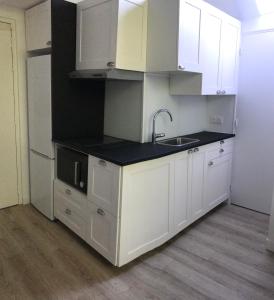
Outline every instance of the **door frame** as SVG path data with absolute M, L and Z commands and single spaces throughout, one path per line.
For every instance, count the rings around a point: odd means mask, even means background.
M 17 177 L 17 184 L 18 204 L 23 204 L 22 178 L 22 169 L 21 148 L 22 144 L 21 143 L 21 133 L 20 114 L 19 91 L 19 75 L 18 68 L 17 47 L 17 43 L 16 34 L 17 36 L 16 27 L 16 21 L 13 19 L 7 18 L 0 16 L 0 22 L 9 24 L 11 27 L 12 56 L 13 68 L 13 82 L 14 104 L 14 117 L 15 127 L 16 149 L 16 155 Z

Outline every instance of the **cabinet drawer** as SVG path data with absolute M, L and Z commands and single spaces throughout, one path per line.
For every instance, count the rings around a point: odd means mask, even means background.
M 71 200 L 69 199 L 64 195 L 57 190 L 55 190 L 54 193 L 54 214 L 57 219 L 58 219 L 74 232 L 82 238 L 85 238 L 85 227 L 86 223 L 85 220 L 85 216 L 83 212 L 75 207 L 75 205 L 72 205 Z
M 87 196 L 79 192 L 73 188 L 64 183 L 59 180 L 55 180 L 54 183 L 54 188 L 55 194 L 56 196 L 61 195 L 59 196 L 65 198 L 68 203 L 75 208 L 82 210 L 85 208 Z
M 105 210 L 92 203 L 88 203 L 87 208 L 87 213 L 86 234 L 85 241 L 90 245 L 102 255 L 115 265 L 116 265 L 117 249 L 117 242 L 118 244 L 117 233 L 118 219 L 113 216 Z
M 224 141 L 223 143 L 221 142 L 216 143 L 208 152 L 207 155 L 207 159 L 209 160 L 221 157 L 225 155 L 229 154 L 233 152 L 233 143 L 232 141 L 226 142 Z
M 88 196 L 88 200 L 92 202 L 96 205 L 106 210 L 111 214 L 118 217 L 118 205 L 120 186 L 120 167 L 107 161 L 95 157 L 89 156 L 89 169 Z

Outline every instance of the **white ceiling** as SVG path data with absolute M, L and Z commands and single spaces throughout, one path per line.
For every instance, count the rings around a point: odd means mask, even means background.
M 25 9 L 29 8 L 35 5 L 35 4 L 43 2 L 43 0 L 0 0 L 0 5 L 2 4 L 4 5 L 13 6 L 18 8 Z

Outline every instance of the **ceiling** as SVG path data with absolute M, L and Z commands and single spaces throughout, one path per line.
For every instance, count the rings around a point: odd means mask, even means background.
M 13 6 L 18 8 L 25 9 L 29 8 L 35 5 L 36 4 L 43 2 L 43 0 L 0 0 L 0 5 L 2 4 L 4 5 Z

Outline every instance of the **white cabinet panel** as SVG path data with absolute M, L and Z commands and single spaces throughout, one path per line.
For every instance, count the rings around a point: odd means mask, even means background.
M 179 69 L 182 68 L 194 72 L 198 72 L 201 70 L 200 63 L 200 38 L 201 22 L 202 10 L 200 1 L 192 1 L 194 0 L 186 1 L 181 0 L 180 3 L 179 21 L 178 54 L 178 63 Z
M 188 174 L 190 157 L 187 152 L 183 152 L 175 161 L 175 167 L 174 188 L 174 218 L 175 234 L 179 232 L 185 228 L 188 224 L 189 220 L 189 210 L 190 206 L 189 199 L 189 181 Z
M 92 203 L 88 202 L 87 212 L 87 224 L 86 235 L 85 240 L 94 248 L 107 259 L 114 264 L 116 264 L 117 250 L 117 242 L 118 244 L 117 232 L 118 220 L 106 211 L 100 208 Z
M 51 46 L 51 2 L 52 1 L 48 0 L 26 11 L 25 18 L 26 16 L 26 36 L 27 50 L 29 51 L 42 49 L 47 48 Z
M 210 210 L 222 202 L 226 200 L 230 197 L 231 170 L 232 158 L 232 154 L 229 154 L 222 157 L 217 158 L 213 159 L 208 159 L 207 162 L 205 178 L 205 201 L 206 211 Z
M 109 162 L 90 156 L 89 159 L 88 189 L 88 199 L 92 202 L 100 207 L 105 209 L 112 214 L 116 216 L 118 215 L 118 205 L 120 185 L 120 167 Z
M 84 0 L 77 5 L 77 40 L 76 67 L 78 70 L 115 68 L 129 70 L 144 71 L 146 62 L 147 9 L 145 0 Z
M 197 219 L 203 215 L 204 213 L 203 197 L 204 197 L 203 189 L 204 183 L 204 170 L 205 156 L 205 152 L 203 151 L 198 151 L 192 155 L 190 163 L 189 174 L 189 188 L 190 194 L 189 198 L 190 204 L 190 217 L 193 221 Z M 200 148 L 195 148 L 198 149 Z
M 173 191 L 170 185 L 172 184 L 174 173 L 173 165 L 169 159 L 165 158 L 125 167 L 123 173 L 123 186 L 121 210 L 120 252 L 119 265 L 125 264 L 144 253 L 164 243 L 170 236 L 172 232 L 173 222 L 172 210 L 173 200 Z

